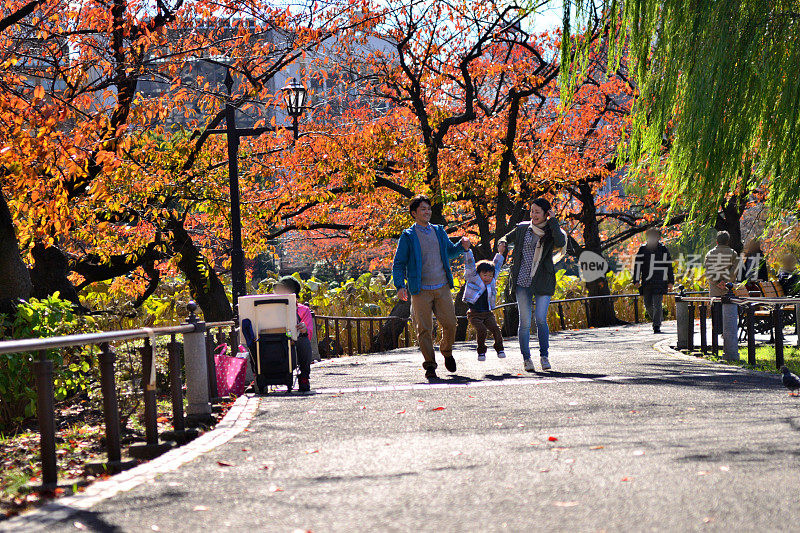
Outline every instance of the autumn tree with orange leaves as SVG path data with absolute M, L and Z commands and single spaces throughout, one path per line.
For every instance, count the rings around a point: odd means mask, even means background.
M 371 246 L 396 236 L 408 222 L 405 206 L 409 198 L 421 192 L 433 197 L 435 217 L 451 232 L 473 235 L 478 256 L 489 257 L 497 239 L 526 217 L 530 199 L 542 195 L 551 197 L 570 231 L 571 253 L 577 257 L 584 249 L 601 253 L 647 228 L 666 223 L 658 205 L 659 187 L 639 187 L 639 195 L 603 194 L 610 180 L 625 179 L 615 160 L 617 149 L 635 91 L 624 71 L 607 73 L 601 53 L 591 57 L 593 63 L 565 109 L 562 104 L 558 85 L 560 36 L 557 32 L 534 35 L 525 32 L 527 12 L 468 2 L 440 2 L 401 9 L 377 23 L 367 46 L 339 51 L 336 75 L 347 88 L 341 92 L 349 105 L 331 105 L 331 113 L 318 125 L 319 133 L 281 160 L 287 176 L 296 176 L 298 188 L 286 189 L 300 216 L 285 218 L 301 226 L 323 221 L 349 229 L 352 247 Z M 593 304 L 590 319 L 594 325 L 616 322 L 612 307 Z M 610 294 L 604 279 L 586 285 L 590 295 Z M 606 221 L 614 221 L 614 231 L 608 231 Z M 431 24 L 432 20 L 451 21 L 447 24 Z
M 342 38 L 375 16 L 364 3 L 348 0 L 288 9 L 255 0 L 240 2 L 205 2 L 120 0 L 71 3 L 55 0 L 6 3 L 6 18 L 0 21 L 0 78 L 0 167 L 3 173 L 0 207 L 1 297 L 7 304 L 15 299 L 58 292 L 79 306 L 78 290 L 98 281 L 130 276 L 134 303 L 141 303 L 158 284 L 161 275 L 179 273 L 185 277 L 208 320 L 229 318 L 232 310 L 219 274 L 229 243 L 224 137 L 209 135 L 208 130 L 224 125 L 224 106 L 228 98 L 220 80 L 202 66 L 208 64 L 229 68 L 235 80 L 232 103 L 258 123 L 268 121 L 276 96 L 272 81 L 275 76 L 333 35 Z M 257 139 L 242 150 L 245 158 L 259 152 L 267 141 Z M 264 188 L 263 172 L 243 185 L 249 189 Z M 279 134 L 279 146 L 271 145 L 272 150 L 287 149 L 292 141 Z

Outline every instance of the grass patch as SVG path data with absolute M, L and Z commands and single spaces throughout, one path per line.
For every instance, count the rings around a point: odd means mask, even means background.
M 775 350 L 774 346 L 756 346 L 756 364 L 752 365 L 748 364 L 748 355 L 746 346 L 740 346 L 739 351 L 739 361 L 728 361 L 722 358 L 720 350 L 720 356 L 716 356 L 710 353 L 704 354 L 696 350 L 690 353 L 684 352 L 697 357 L 702 357 L 712 361 L 750 369 L 772 373 L 779 373 L 776 364 Z M 784 346 L 784 363 L 794 374 L 800 374 L 800 349 L 792 346 Z
M 756 365 L 747 365 L 748 356 L 747 351 L 747 347 L 740 347 L 739 354 L 741 360 L 746 367 L 768 372 L 777 373 L 775 350 L 774 346 L 756 346 Z M 796 347 L 784 346 L 784 364 L 794 373 L 800 373 L 800 350 Z

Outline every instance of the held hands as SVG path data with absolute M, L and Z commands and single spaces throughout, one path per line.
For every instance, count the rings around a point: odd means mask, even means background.
M 505 242 L 499 242 L 497 245 L 497 249 L 499 254 L 501 255 L 505 255 L 507 248 L 507 246 Z
M 555 217 L 556 214 L 554 209 L 551 208 L 547 213 L 547 215 L 550 219 L 551 218 Z
M 297 326 L 297 330 L 298 334 L 303 335 L 308 334 L 308 329 L 307 325 L 303 322 L 300 322 Z
M 403 287 L 403 288 L 398 289 L 397 294 L 398 298 L 402 301 L 407 301 L 408 299 L 408 292 L 407 288 Z
M 471 240 L 467 237 L 462 237 L 461 242 L 462 248 L 463 246 L 464 251 L 468 251 L 472 245 Z

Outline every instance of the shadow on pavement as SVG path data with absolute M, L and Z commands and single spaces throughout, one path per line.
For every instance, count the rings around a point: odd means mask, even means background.
M 76 529 L 82 529 L 88 531 L 107 533 L 120 533 L 125 530 L 117 526 L 110 524 L 101 518 L 101 513 L 86 511 L 80 511 L 70 515 L 68 518 L 61 522 L 62 524 L 71 523 Z M 74 524 L 77 523 L 81 524 L 83 527 Z
M 467 376 L 463 376 L 458 374 L 450 374 L 445 377 L 438 377 L 435 379 L 427 380 L 423 382 L 418 382 L 421 384 L 427 383 L 432 384 L 450 384 L 461 383 L 478 382 L 482 380 L 472 378 Z
M 407 471 L 384 474 L 367 474 L 348 476 L 334 475 L 330 475 L 311 477 L 306 479 L 310 485 L 318 483 L 327 483 L 350 482 L 364 480 L 380 480 L 397 479 L 412 476 L 417 476 L 429 472 L 440 472 L 455 471 L 472 470 L 476 469 L 480 465 L 472 464 L 457 466 L 445 466 L 416 471 Z
M 542 377 L 573 378 L 577 378 L 594 379 L 603 378 L 607 376 L 606 374 L 583 373 L 579 372 L 570 372 L 550 371 L 545 372 L 538 372 L 534 374 Z

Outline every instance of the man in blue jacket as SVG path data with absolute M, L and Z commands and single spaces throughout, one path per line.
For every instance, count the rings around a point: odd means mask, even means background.
M 457 322 L 451 290 L 453 286 L 453 277 L 450 265 L 451 260 L 470 248 L 471 243 L 467 237 L 462 238 L 460 244 L 452 242 L 442 226 L 430 224 L 432 212 L 430 200 L 424 196 L 416 196 L 408 207 L 415 223 L 401 233 L 393 265 L 393 281 L 398 291 L 398 297 L 405 302 L 411 295 L 412 311 L 418 335 L 420 349 L 424 358 L 423 367 L 429 380 L 436 379 L 436 362 L 432 334 L 434 313 L 442 330 L 441 352 L 444 357 L 445 367 L 451 372 L 456 372 L 456 362 L 452 354 Z

